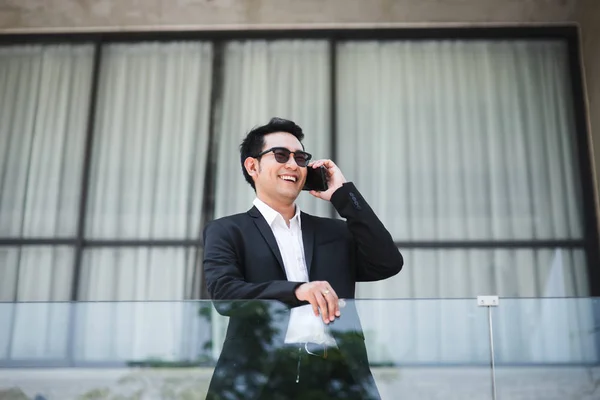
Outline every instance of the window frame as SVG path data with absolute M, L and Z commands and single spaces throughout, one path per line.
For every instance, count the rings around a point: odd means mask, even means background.
M 20 238 L 0 237 L 0 246 L 61 245 L 73 246 L 75 250 L 74 272 L 70 299 L 75 302 L 80 298 L 79 289 L 83 253 L 85 249 L 99 247 L 143 247 L 166 246 L 196 247 L 196 254 L 202 254 L 202 226 L 214 218 L 216 157 L 207 157 L 202 216 L 197 237 L 190 240 L 94 240 L 85 238 L 85 214 L 88 197 L 95 117 L 103 46 L 108 44 L 125 43 L 184 41 L 210 41 L 213 46 L 213 73 L 210 99 L 209 154 L 217 154 L 218 139 L 215 129 L 217 104 L 223 91 L 224 46 L 228 41 L 243 40 L 319 39 L 329 41 L 330 83 L 330 145 L 335 158 L 338 148 L 336 85 L 337 43 L 342 41 L 441 40 L 561 40 L 567 44 L 571 88 L 573 96 L 578 166 L 582 196 L 584 238 L 579 240 L 427 241 L 396 241 L 397 246 L 406 249 L 511 249 L 525 248 L 532 249 L 561 247 L 571 249 L 583 249 L 586 253 L 590 296 L 600 296 L 600 241 L 592 165 L 583 79 L 579 30 L 575 24 L 541 26 L 518 26 L 418 28 L 323 29 L 309 30 L 278 30 L 168 31 L 6 34 L 0 34 L 0 46 L 32 44 L 77 44 L 86 43 L 94 45 L 94 62 L 86 131 L 84 162 L 78 220 L 77 233 L 74 238 Z M 207 299 L 208 295 L 202 276 L 192 286 L 198 289 L 191 295 L 192 299 Z M 202 267 L 199 258 L 195 264 L 195 269 Z

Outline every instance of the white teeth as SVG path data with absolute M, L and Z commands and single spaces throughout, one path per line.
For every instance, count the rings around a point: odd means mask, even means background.
M 296 177 L 290 176 L 281 176 L 282 179 L 288 181 L 296 182 Z

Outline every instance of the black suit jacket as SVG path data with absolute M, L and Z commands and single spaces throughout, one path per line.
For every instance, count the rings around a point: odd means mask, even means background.
M 207 287 L 217 309 L 222 314 L 231 316 L 222 352 L 213 375 L 209 395 L 221 394 L 246 375 L 245 387 L 255 386 L 259 392 L 262 379 L 272 373 L 269 369 L 270 357 L 283 343 L 291 308 L 306 304 L 295 297 L 295 289 L 304 282 L 291 282 L 287 280 L 281 254 L 272 230 L 258 210 L 254 207 L 247 212 L 219 219 L 208 224 L 204 231 L 204 268 Z M 332 195 L 331 202 L 340 215 L 347 221 L 316 217 L 301 212 L 301 227 L 306 262 L 310 281 L 328 281 L 341 299 L 355 299 L 355 282 L 383 280 L 396 274 L 402 269 L 403 259 L 390 234 L 352 183 L 346 183 Z M 341 309 L 341 316 L 327 326 L 329 331 L 337 341 L 340 351 L 352 364 L 354 377 L 373 384 L 364 347 L 364 338 L 354 303 L 348 300 L 346 307 Z M 262 364 L 257 366 L 256 360 L 260 360 Z

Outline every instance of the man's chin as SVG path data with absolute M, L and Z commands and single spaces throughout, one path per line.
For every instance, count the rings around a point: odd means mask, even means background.
M 290 200 L 295 201 L 296 199 L 299 196 L 300 192 L 302 191 L 296 188 L 284 188 L 278 192 L 283 197 Z

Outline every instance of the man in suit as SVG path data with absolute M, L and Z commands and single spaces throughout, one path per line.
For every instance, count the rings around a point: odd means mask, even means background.
M 330 160 L 312 161 L 301 142 L 304 136 L 301 128 L 291 121 L 273 117 L 270 122 L 249 132 L 240 147 L 241 162 L 243 174 L 256 193 L 254 205 L 248 212 L 219 219 L 208 224 L 204 231 L 204 265 L 207 288 L 218 312 L 230 316 L 225 342 L 211 381 L 207 399 L 257 399 L 380 398 L 369 367 L 361 325 L 353 302 L 356 282 L 382 280 L 397 274 L 402 268 L 403 260 L 390 234 L 353 184 L 347 181 L 339 168 Z M 295 202 L 305 183 L 308 168 L 326 167 L 329 188 L 323 192 L 310 191 L 314 197 L 331 203 L 345 221 L 312 216 L 300 211 Z

